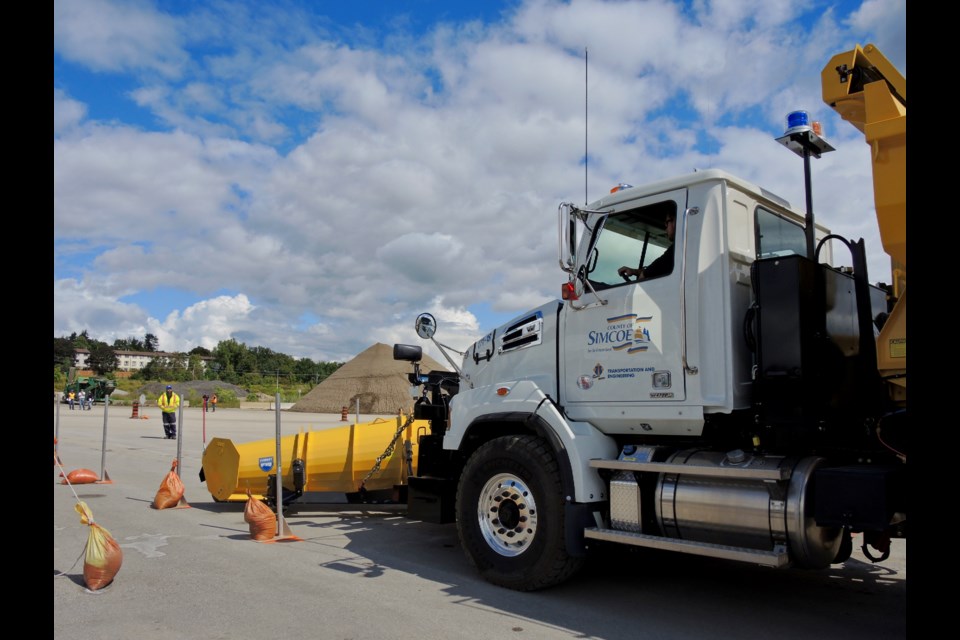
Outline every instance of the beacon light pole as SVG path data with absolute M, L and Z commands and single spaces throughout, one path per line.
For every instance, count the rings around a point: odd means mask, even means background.
M 820 158 L 821 154 L 836 150 L 821 137 L 822 133 L 820 123 L 815 121 L 810 125 L 807 111 L 794 111 L 787 115 L 787 128 L 783 136 L 775 140 L 794 152 L 804 159 L 806 210 L 805 224 L 807 257 L 815 261 L 815 233 L 812 200 L 810 157 Z

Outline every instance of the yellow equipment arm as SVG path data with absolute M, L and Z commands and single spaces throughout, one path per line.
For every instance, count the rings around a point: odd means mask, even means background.
M 893 294 L 897 302 L 878 339 L 878 366 L 900 390 L 905 401 L 906 372 L 906 80 L 872 43 L 834 56 L 821 72 L 823 100 L 843 118 L 862 132 L 871 149 L 876 212 L 883 249 L 891 258 Z
M 858 45 L 852 50 L 834 56 L 821 73 L 823 100 L 843 118 L 863 133 L 871 149 L 873 167 L 875 203 L 881 238 L 885 252 L 905 269 L 906 254 L 906 80 L 874 45 L 869 44 L 862 48 Z

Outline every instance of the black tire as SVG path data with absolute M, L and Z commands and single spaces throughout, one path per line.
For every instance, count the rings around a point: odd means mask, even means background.
M 513 435 L 495 439 L 480 447 L 467 461 L 457 489 L 456 509 L 459 538 L 466 555 L 487 581 L 513 590 L 532 591 L 557 585 L 572 576 L 583 564 L 583 558 L 568 555 L 564 542 L 564 498 L 556 458 L 544 439 L 529 435 Z

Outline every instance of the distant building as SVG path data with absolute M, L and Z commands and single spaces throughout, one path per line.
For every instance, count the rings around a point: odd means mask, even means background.
M 137 351 L 115 350 L 118 362 L 118 370 L 132 372 L 141 370 L 156 358 L 165 358 L 169 359 L 182 358 L 185 366 L 188 362 L 190 355 L 165 352 L 143 352 Z M 74 354 L 74 366 L 82 370 L 89 369 L 88 362 L 90 351 L 84 348 L 76 348 Z M 199 356 L 202 365 L 205 369 L 208 363 L 216 359 L 210 356 Z

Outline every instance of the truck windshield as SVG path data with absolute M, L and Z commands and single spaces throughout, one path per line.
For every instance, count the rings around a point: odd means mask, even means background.
M 670 200 L 640 208 L 627 210 L 609 215 L 598 242 L 595 255 L 590 262 L 591 269 L 588 276 L 594 287 L 600 289 L 627 283 L 617 272 L 623 266 L 634 268 L 645 267 L 661 256 L 671 243 L 666 231 L 664 222 L 669 215 L 676 216 L 677 207 L 675 201 Z

